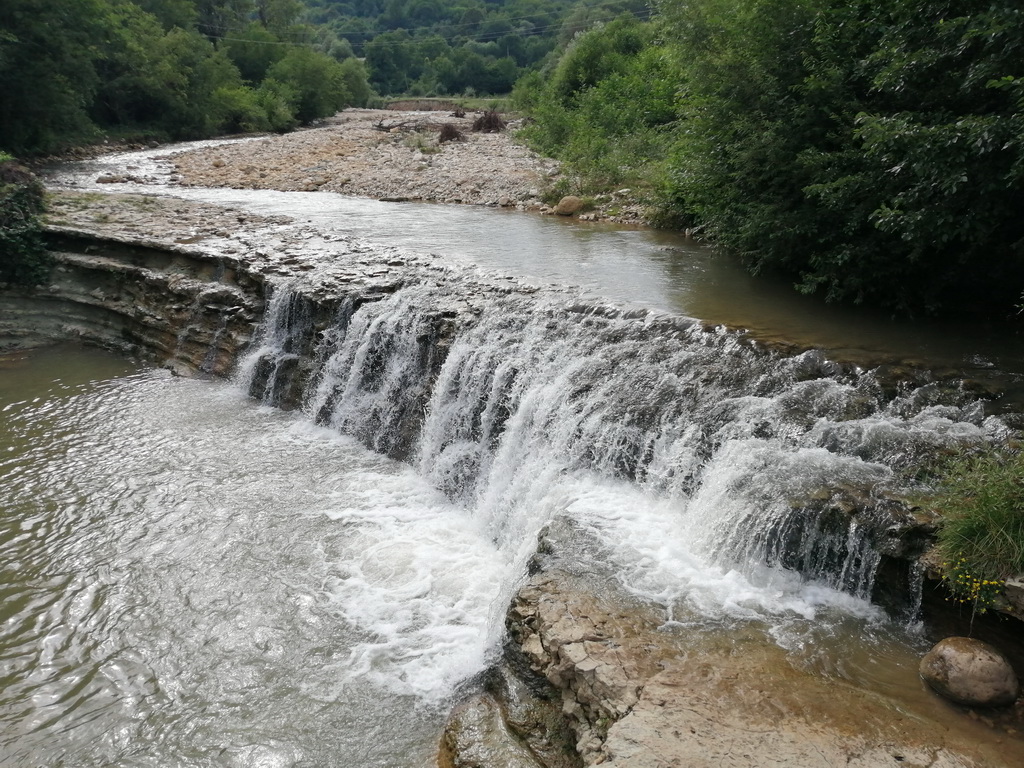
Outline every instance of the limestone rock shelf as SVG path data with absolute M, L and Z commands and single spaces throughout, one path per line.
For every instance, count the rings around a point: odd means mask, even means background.
M 31 291 L 6 291 L 2 296 L 5 311 L 0 318 L 0 343 L 27 345 L 70 339 L 111 349 L 127 355 L 175 367 L 184 372 L 225 376 L 249 341 L 264 304 L 262 281 L 231 261 L 181 247 L 114 239 L 66 229 L 52 228 L 47 238 L 55 261 L 50 284 Z
M 547 768 L 592 765 L 620 768 L 807 767 L 841 765 L 871 768 L 888 765 L 1007 768 L 1024 762 L 1024 744 L 988 718 L 970 718 L 939 706 L 928 713 L 911 709 L 897 698 L 796 668 L 777 645 L 757 641 L 757 629 L 740 627 L 716 637 L 664 625 L 657 611 L 626 594 L 578 532 L 561 522 L 541 533 L 533 577 L 517 591 L 506 616 L 508 639 L 503 659 L 491 671 L 479 692 L 454 711 L 442 740 L 440 768 L 472 768 L 501 764 Z M 507 763 L 482 763 L 480 755 L 516 756 Z M 568 752 L 552 748 L 552 744 L 572 745 Z M 545 713 L 523 718 L 522 712 Z

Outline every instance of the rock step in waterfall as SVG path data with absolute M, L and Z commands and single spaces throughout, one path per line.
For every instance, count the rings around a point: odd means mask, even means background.
M 276 285 L 250 353 L 239 366 L 241 384 L 262 403 L 301 408 L 314 421 L 354 436 L 375 451 L 412 462 L 437 488 L 474 510 L 511 558 L 527 559 L 538 529 L 555 517 L 566 516 L 631 553 L 622 578 L 629 588 L 674 610 L 699 598 L 697 559 L 741 581 L 796 580 L 869 600 L 873 597 L 910 616 L 919 575 L 915 565 L 935 522 L 900 499 L 915 491 L 913 468 L 936 450 L 996 438 L 1007 428 L 958 388 L 936 384 L 894 387 L 869 372 L 845 369 L 813 351 L 789 358 L 750 344 L 732 332 L 706 329 L 685 318 L 566 302 L 562 295 L 495 293 L 467 308 L 457 285 L 428 282 L 372 297 L 357 293 L 319 300 L 296 284 Z M 586 500 L 592 493 L 621 494 L 624 514 L 617 520 L 603 519 Z M 627 521 L 638 494 L 659 511 L 659 521 Z M 758 602 L 764 594 L 737 588 L 736 600 Z

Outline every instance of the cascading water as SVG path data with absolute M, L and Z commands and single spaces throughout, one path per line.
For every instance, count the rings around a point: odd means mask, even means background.
M 684 319 L 573 304 L 560 296 L 489 295 L 481 311 L 456 313 L 450 288 L 422 284 L 355 306 L 350 300 L 327 327 L 317 331 L 293 309 L 305 301 L 300 287 L 279 287 L 255 349 L 242 366 L 247 390 L 269 404 L 282 402 L 281 387 L 298 388 L 296 400 L 311 419 L 355 437 L 374 450 L 412 461 L 422 475 L 479 519 L 509 559 L 521 564 L 531 554 L 537 530 L 559 515 L 593 531 L 621 558 L 622 578 L 633 590 L 673 606 L 680 601 L 706 603 L 699 586 L 710 575 L 737 593 L 719 602 L 790 611 L 813 592 L 799 612 L 809 613 L 820 600 L 870 599 L 892 521 L 893 497 L 910 487 L 900 474 L 923 452 L 960 441 L 988 439 L 1002 427 L 969 403 L 934 404 L 918 390 L 888 399 L 872 375 L 845 372 L 812 353 L 786 359 L 751 347 L 729 332 L 706 330 Z M 282 362 L 304 343 L 310 364 L 300 381 L 279 378 Z M 826 599 L 820 587 L 839 591 Z M 780 604 L 777 585 L 787 582 Z

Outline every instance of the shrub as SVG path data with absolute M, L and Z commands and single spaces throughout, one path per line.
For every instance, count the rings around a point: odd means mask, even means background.
M 452 141 L 465 141 L 466 139 L 465 135 L 454 125 L 450 123 L 446 123 L 441 126 L 439 134 L 438 141 L 440 143 L 444 143 Z
M 476 132 L 495 133 L 500 132 L 506 128 L 506 124 L 499 114 L 496 110 L 488 110 L 474 120 L 472 126 L 472 130 Z
M 215 117 L 218 133 L 256 132 L 265 131 L 271 127 L 266 112 L 260 103 L 255 90 L 244 86 L 231 88 L 222 87 L 215 90 L 212 95 L 211 111 Z
M 535 122 L 524 127 L 521 135 L 538 150 L 558 157 L 569 171 L 579 177 L 582 188 L 592 192 L 605 191 L 625 185 L 641 191 L 642 196 L 661 185 L 676 130 L 678 92 L 680 81 L 672 52 L 659 41 L 656 25 L 625 18 L 583 34 L 567 49 L 547 83 L 539 73 L 523 77 L 513 93 L 513 105 L 528 112 Z
M 296 99 L 293 90 L 283 84 L 273 80 L 268 80 L 263 82 L 256 93 L 256 100 L 264 112 L 269 129 L 275 132 L 283 133 L 294 129 L 298 123 L 291 106 Z
M 40 216 L 44 210 L 44 189 L 32 173 L 18 163 L 10 156 L 0 152 L 0 281 L 29 285 L 41 283 L 48 275 L 50 259 L 42 242 Z
M 368 81 L 366 69 L 363 63 L 358 58 L 348 58 L 341 62 L 340 72 L 349 96 L 349 105 L 357 107 L 367 107 L 374 94 L 371 89 Z

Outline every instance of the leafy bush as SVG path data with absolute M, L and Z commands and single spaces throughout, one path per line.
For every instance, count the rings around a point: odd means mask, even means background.
M 0 152 L 0 281 L 29 285 L 37 284 L 45 280 L 49 271 L 50 260 L 42 241 L 40 217 L 44 210 L 44 189 L 32 173 L 18 163 L 9 155 Z
M 363 63 L 355 57 L 341 60 L 341 74 L 349 95 L 347 105 L 364 108 L 368 106 L 373 93 L 368 82 L 366 69 Z
M 950 461 L 943 474 L 942 491 L 933 503 L 945 520 L 938 534 L 940 551 L 948 570 L 970 574 L 970 581 L 986 586 L 985 582 L 998 581 L 1024 573 L 1024 452 L 988 450 L 979 454 L 961 456 Z
M 236 87 L 220 87 L 213 92 L 211 99 L 211 111 L 216 124 L 216 132 L 221 133 L 256 132 L 269 130 L 270 125 L 266 111 L 260 103 L 256 90 L 243 86 Z
M 297 100 L 293 90 L 284 84 L 271 80 L 267 80 L 262 83 L 255 96 L 257 102 L 263 111 L 266 118 L 268 129 L 275 132 L 282 133 L 292 130 L 297 126 L 298 122 L 293 112 L 291 105 Z
M 942 579 L 951 595 L 947 601 L 970 605 L 973 612 L 983 614 L 996 605 L 1005 587 L 1005 581 L 1000 579 L 992 579 L 979 576 L 970 566 L 964 556 L 955 560 L 942 563 Z
M 578 37 L 562 56 L 547 83 L 538 74 L 525 77 L 513 92 L 513 103 L 535 119 L 522 133 L 537 149 L 562 159 L 588 190 L 601 191 L 627 183 L 634 187 L 657 186 L 672 143 L 679 79 L 669 49 L 658 42 L 657 27 L 625 16 Z

